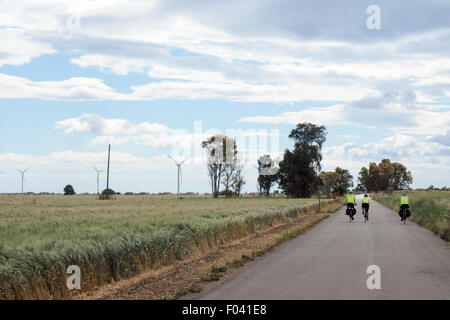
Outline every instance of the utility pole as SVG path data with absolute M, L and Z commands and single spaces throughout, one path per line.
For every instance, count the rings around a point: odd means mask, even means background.
M 109 190 L 109 180 L 110 164 L 110 156 L 111 146 L 109 143 L 108 156 L 107 172 L 107 190 Z

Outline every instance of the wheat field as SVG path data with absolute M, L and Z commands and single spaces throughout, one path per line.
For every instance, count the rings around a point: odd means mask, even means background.
M 83 290 L 88 290 L 100 285 L 135 275 L 144 270 L 169 264 L 227 241 L 242 237 L 276 223 L 291 220 L 317 204 L 317 199 L 299 199 L 246 197 L 213 199 L 205 196 L 133 196 L 117 195 L 113 200 L 103 201 L 94 196 L 80 195 L 73 196 L 51 195 L 0 195 L 0 299 L 25 299 L 29 298 L 56 299 L 66 298 L 70 294 L 66 287 L 66 269 L 70 264 L 81 267 Z

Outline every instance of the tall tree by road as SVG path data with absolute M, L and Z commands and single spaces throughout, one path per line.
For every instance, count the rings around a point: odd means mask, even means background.
M 283 159 L 280 163 L 279 178 L 279 184 L 281 189 L 290 197 L 300 198 L 301 197 L 309 197 L 313 194 L 316 177 L 315 167 L 320 171 L 320 161 L 322 160 L 321 149 L 326 139 L 326 130 L 324 126 L 320 126 L 310 123 L 299 123 L 296 128 L 291 131 L 289 137 L 295 141 L 294 151 L 286 150 Z

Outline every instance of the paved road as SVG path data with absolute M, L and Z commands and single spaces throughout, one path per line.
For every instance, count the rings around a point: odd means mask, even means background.
M 290 241 L 275 251 L 250 264 L 226 282 L 201 297 L 201 299 L 366 299 L 443 299 L 450 300 L 450 246 L 427 230 L 408 221 L 405 226 L 401 221 L 397 214 L 375 201 L 371 201 L 369 223 L 365 223 L 359 205 L 356 220 L 350 224 L 343 209 L 308 232 Z M 381 289 L 368 290 L 366 283 L 369 276 L 366 272 L 369 265 L 379 265 L 381 273 Z

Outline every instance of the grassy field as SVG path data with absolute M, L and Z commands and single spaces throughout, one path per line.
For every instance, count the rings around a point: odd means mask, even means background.
M 410 200 L 411 214 L 410 219 L 414 222 L 431 230 L 441 238 L 448 241 L 450 240 L 450 192 L 434 191 L 411 191 L 407 193 Z M 375 194 L 371 194 L 374 198 L 389 207 L 395 210 L 399 210 L 399 202 L 402 192 L 395 192 L 391 196 L 381 193 Z
M 197 196 L 117 196 L 114 200 L 102 201 L 93 196 L 16 195 L 0 195 L 0 299 L 27 298 L 67 298 L 68 292 L 65 284 L 67 276 L 65 272 L 69 264 L 81 267 L 83 291 L 106 283 L 135 275 L 143 270 L 169 264 L 193 254 L 207 250 L 227 241 L 242 237 L 276 223 L 287 221 L 309 210 L 317 201 L 313 199 L 259 198 L 219 199 Z

